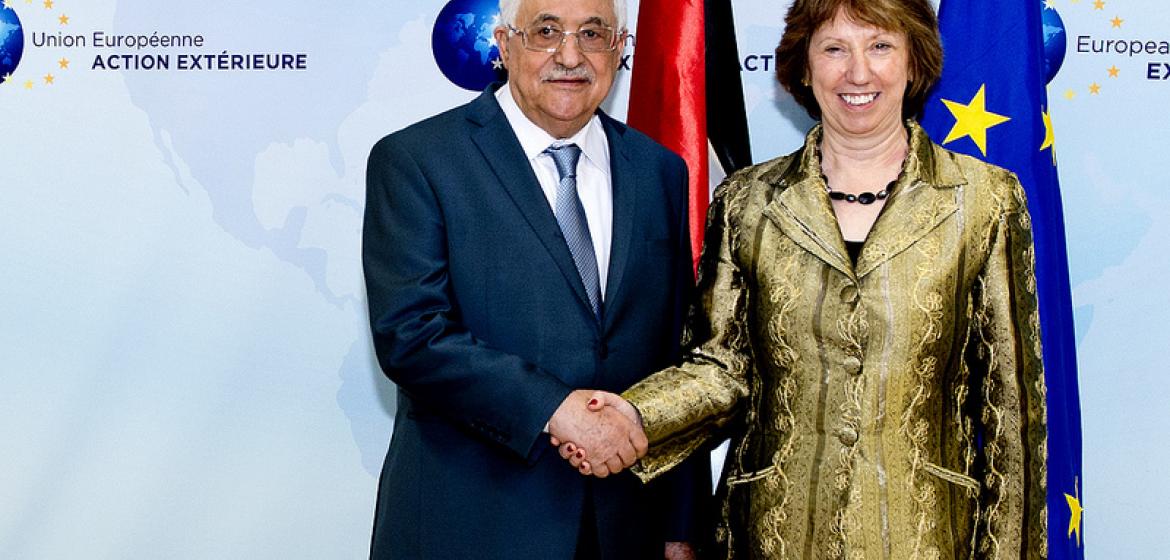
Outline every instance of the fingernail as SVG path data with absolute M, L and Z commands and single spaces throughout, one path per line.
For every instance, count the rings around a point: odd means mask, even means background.
M 599 403 L 598 399 L 594 398 L 589 401 L 589 406 L 595 406 Z

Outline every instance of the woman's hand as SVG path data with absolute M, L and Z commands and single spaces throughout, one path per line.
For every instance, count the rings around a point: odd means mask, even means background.
M 590 462 L 587 451 L 572 442 L 562 442 L 556 437 L 550 438 L 551 443 L 557 447 L 561 457 L 566 460 L 583 475 L 594 475 L 602 478 L 631 466 L 646 453 L 646 444 L 644 434 L 642 434 L 640 440 L 635 442 L 636 456 L 632 459 L 625 457 L 620 458 L 620 463 L 611 459 L 604 464 L 598 463 L 596 470 Z M 641 431 L 642 426 L 641 417 L 635 407 L 616 394 L 600 390 L 594 392 L 587 404 L 587 408 L 592 412 L 601 412 L 607 405 L 627 419 Z

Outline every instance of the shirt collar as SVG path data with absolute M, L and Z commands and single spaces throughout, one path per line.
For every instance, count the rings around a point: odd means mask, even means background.
M 523 112 L 512 95 L 509 84 L 506 83 L 495 92 L 496 98 L 508 121 L 517 137 L 526 156 L 530 161 L 534 161 L 552 144 L 575 144 L 580 147 L 584 156 L 607 175 L 610 173 L 608 145 L 603 127 L 598 116 L 594 114 L 583 128 L 569 138 L 558 140 L 530 120 Z

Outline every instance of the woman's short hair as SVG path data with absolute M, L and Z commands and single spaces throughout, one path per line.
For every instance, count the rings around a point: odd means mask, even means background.
M 938 79 L 942 72 L 943 55 L 937 17 L 930 0 L 795 0 L 785 17 L 786 27 L 776 51 L 776 72 L 778 81 L 814 119 L 821 119 L 821 110 L 807 82 L 809 77 L 808 54 L 811 37 L 820 26 L 832 21 L 840 9 L 854 21 L 871 25 L 884 30 L 904 33 L 908 41 L 908 84 L 903 103 L 903 117 L 916 116 L 922 111 L 928 91 Z

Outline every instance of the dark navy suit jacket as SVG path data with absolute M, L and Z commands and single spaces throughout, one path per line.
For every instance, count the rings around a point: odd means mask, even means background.
M 663 540 L 687 537 L 698 495 L 709 482 L 708 465 L 696 463 L 660 488 L 644 487 L 628 472 L 602 480 L 584 478 L 560 458 L 541 430 L 564 398 L 576 387 L 619 391 L 677 359 L 685 306 L 692 284 L 687 218 L 687 174 L 683 161 L 646 137 L 601 113 L 610 148 L 613 196 L 613 236 L 602 324 L 594 318 L 582 283 L 550 207 L 512 129 L 494 97 L 495 86 L 471 102 L 387 136 L 374 146 L 368 164 L 363 257 L 374 343 L 381 368 L 399 387 L 394 431 L 380 481 L 372 549 L 372 558 L 448 558 L 572 559 L 587 499 L 592 503 L 604 558 L 661 558 Z

